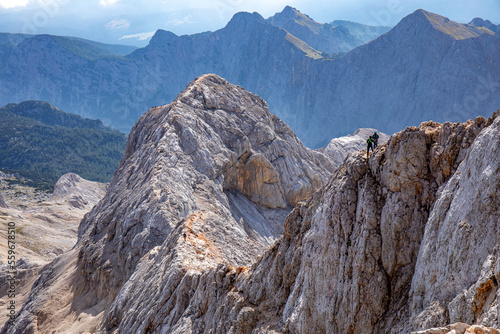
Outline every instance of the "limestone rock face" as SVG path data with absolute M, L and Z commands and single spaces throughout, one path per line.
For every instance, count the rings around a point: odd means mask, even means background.
M 56 202 L 64 201 L 72 206 L 79 209 L 86 208 L 89 210 L 103 197 L 106 191 L 106 185 L 102 183 L 99 183 L 86 180 L 74 173 L 69 173 L 62 176 L 55 185 L 53 193 L 49 201 Z
M 475 310 L 477 316 L 470 321 L 477 326 L 464 326 L 466 330 L 478 332 L 480 325 L 498 328 L 496 282 L 495 252 L 499 245 L 491 248 L 487 240 L 480 253 L 470 252 L 470 243 L 454 243 L 450 239 L 443 251 L 451 255 L 436 255 L 423 262 L 427 241 L 433 235 L 454 239 L 458 232 L 429 233 L 429 226 L 435 226 L 436 219 L 443 223 L 459 214 L 465 214 L 469 225 L 474 219 L 477 232 L 490 233 L 495 240 L 499 223 L 497 191 L 500 183 L 498 170 L 499 164 L 500 112 L 490 119 L 480 118 L 460 124 L 427 122 L 393 135 L 367 162 L 365 152 L 356 152 L 348 156 L 327 184 L 304 202 L 299 202 L 287 217 L 283 237 L 256 261 L 250 269 L 222 264 L 205 271 L 190 271 L 174 289 L 162 290 L 160 303 L 164 306 L 156 312 L 147 312 L 147 318 L 140 328 L 130 310 L 150 309 L 146 297 L 130 302 L 132 294 L 118 298 L 106 321 L 108 330 L 114 329 L 115 320 L 125 314 L 118 331 L 186 333 L 404 333 L 425 328 L 444 326 L 467 315 L 467 308 Z M 138 270 L 122 291 L 142 291 L 134 296 L 145 294 L 148 286 L 157 286 L 153 273 L 165 262 L 165 253 L 149 254 L 150 263 Z M 483 193 L 473 201 L 459 201 L 460 205 L 443 206 L 439 204 L 456 177 L 462 181 L 466 192 L 472 191 L 470 179 L 476 179 L 482 186 L 477 189 Z M 465 267 L 446 263 L 454 253 L 462 254 Z M 466 278 L 459 288 L 448 282 L 460 277 Z M 477 170 L 468 176 L 467 168 L 482 161 Z M 470 215 L 484 207 L 483 200 L 488 208 L 481 216 Z M 445 289 L 433 295 L 443 283 Z M 440 266 L 447 268 L 439 277 Z M 459 223 L 453 226 L 458 230 L 463 227 Z M 447 227 L 439 224 L 438 229 Z
M 332 163 L 336 165 L 341 164 L 346 156 L 350 153 L 360 150 L 366 150 L 367 146 L 366 142 L 369 136 L 373 135 L 376 130 L 369 128 L 362 128 L 357 130 L 351 135 L 346 136 L 338 138 L 333 138 L 327 146 L 318 150 L 331 158 Z M 380 145 L 384 143 L 388 140 L 389 136 L 386 134 L 381 132 L 377 132 L 379 136 L 378 144 Z
M 488 119 L 481 117 L 462 123 L 438 123 L 430 121 L 394 134 L 367 159 L 364 151 L 350 153 L 322 187 L 312 192 L 315 177 L 328 176 L 322 153 L 304 150 L 285 124 L 267 112 L 264 101 L 212 74 L 196 79 L 169 105 L 150 110 L 135 126 L 129 138 L 126 153 L 105 197 L 81 223 L 78 246 L 46 267 L 21 312 L 16 327 L 2 331 L 21 334 L 24 330 L 71 333 L 86 330 L 116 333 L 404 333 L 423 331 L 430 333 L 491 332 L 500 327 L 498 314 L 500 269 L 498 257 L 500 166 L 500 110 Z M 287 215 L 280 240 L 273 243 L 280 232 L 276 226 L 288 211 L 279 207 L 285 203 L 296 207 Z M 254 198 L 243 193 L 250 189 L 258 194 Z
M 83 220 L 79 229 L 79 241 L 74 250 L 53 262 L 44 272 L 50 279 L 41 279 L 12 333 L 37 323 L 38 328 L 70 332 L 85 326 L 126 333 L 156 331 L 162 326 L 172 327 L 178 324 L 189 300 L 184 287 L 195 289 L 211 283 L 214 278 L 223 282 L 230 281 L 218 268 L 241 268 L 250 264 L 282 234 L 284 218 L 298 201 L 306 199 L 315 190 L 325 184 L 333 167 L 323 154 L 305 148 L 286 124 L 270 113 L 264 100 L 238 86 L 234 86 L 216 75 L 205 75 L 193 81 L 171 104 L 150 109 L 132 129 L 124 156 L 103 200 Z M 75 288 L 59 299 L 50 312 L 45 307 L 57 286 L 71 286 Z M 57 318 L 73 319 L 72 311 L 66 308 L 68 301 L 73 301 L 73 308 L 82 313 L 96 315 L 93 320 L 87 319 L 57 322 Z M 72 268 L 69 273 L 62 274 L 57 268 Z M 254 317 L 251 313 L 241 315 L 242 321 Z M 137 321 L 139 307 L 142 311 L 141 321 Z M 71 176 L 66 182 L 75 182 Z M 45 321 L 40 321 L 43 312 Z
M 468 325 L 464 323 L 455 323 L 457 324 L 450 325 L 443 327 L 429 329 L 421 331 L 413 332 L 410 334 L 470 334 L 474 333 L 477 334 L 500 334 L 500 330 L 479 325 Z
M 467 216 L 476 221 L 476 230 L 490 233 L 496 239 L 498 224 L 498 198 L 494 196 L 500 183 L 498 169 L 498 141 L 500 137 L 500 112 L 490 119 L 481 118 L 461 124 L 427 122 L 394 135 L 367 161 L 364 152 L 352 153 L 335 172 L 329 183 L 304 202 L 299 202 L 287 218 L 283 237 L 248 269 L 221 265 L 177 286 L 176 298 L 183 296 L 183 308 L 176 304 L 175 318 L 171 312 L 158 314 L 150 327 L 154 332 L 277 333 L 404 333 L 425 328 L 445 326 L 459 317 L 452 314 L 465 315 L 467 306 L 479 313 L 471 322 L 498 328 L 496 287 L 494 278 L 498 271 L 470 252 L 471 245 L 448 242 L 443 252 L 468 254 L 465 263 L 474 262 L 483 269 L 471 270 L 450 263 L 439 282 L 440 268 L 450 257 L 434 257 L 424 271 L 420 269 L 429 229 L 436 217 L 452 218 L 460 212 L 471 212 L 482 201 L 491 200 L 483 216 Z M 449 205 L 443 214 L 436 214 L 444 208 L 439 204 L 446 188 L 462 177 L 476 178 L 484 195 L 477 197 L 477 201 L 460 202 L 460 206 Z M 468 276 L 467 284 L 457 287 L 452 298 L 441 297 L 454 286 L 434 294 L 444 281 Z M 483 160 L 479 168 L 484 173 L 467 175 L 466 167 Z M 489 254 L 490 263 L 498 263 L 492 258 L 498 246 L 478 253 Z M 429 292 L 426 299 L 415 294 L 416 287 Z M 442 232 L 435 235 L 452 237 L 458 234 Z M 479 326 L 465 326 L 466 330 L 476 330 Z M 426 273 L 424 279 L 418 272 Z M 462 300 L 461 306 L 454 298 Z M 426 312 L 420 310 L 427 305 Z

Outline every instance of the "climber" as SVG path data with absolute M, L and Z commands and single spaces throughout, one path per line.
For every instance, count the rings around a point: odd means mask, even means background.
M 376 131 L 375 131 L 373 135 L 372 136 L 373 144 L 373 148 L 372 150 L 376 149 L 378 145 L 378 142 L 379 136 Z
M 370 136 L 367 141 L 367 158 L 369 158 L 369 152 L 371 148 L 373 152 L 373 148 L 372 146 L 373 140 L 372 136 Z

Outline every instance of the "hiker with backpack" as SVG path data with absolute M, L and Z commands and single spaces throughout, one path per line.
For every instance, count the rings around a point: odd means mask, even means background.
M 372 143 L 373 145 L 373 140 L 372 136 L 370 136 L 367 141 L 367 158 L 369 157 L 369 153 L 370 149 L 372 149 L 372 153 L 374 149 L 373 148 Z
M 379 135 L 378 135 L 376 131 L 375 131 L 373 135 L 371 137 L 373 142 L 373 146 L 372 151 L 377 148 L 378 144 Z

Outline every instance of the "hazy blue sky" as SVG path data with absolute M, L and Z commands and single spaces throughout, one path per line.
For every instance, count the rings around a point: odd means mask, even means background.
M 500 0 L 345 0 L 208 0 L 204 1 L 190 0 L 179 1 L 163 0 L 137 1 L 131 0 L 0 0 L 0 32 L 46 33 L 82 37 L 105 42 L 144 45 L 148 40 L 140 40 L 151 36 L 156 29 L 169 30 L 179 35 L 223 28 L 235 13 L 241 11 L 258 12 L 266 18 L 283 9 L 286 5 L 290 5 L 320 22 L 329 22 L 340 19 L 375 25 L 396 25 L 403 17 L 420 8 L 446 16 L 455 21 L 466 23 L 476 16 L 491 20 L 495 24 L 500 24 Z

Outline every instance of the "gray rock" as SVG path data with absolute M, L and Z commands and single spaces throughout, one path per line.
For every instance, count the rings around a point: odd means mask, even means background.
M 304 149 L 285 125 L 266 111 L 263 101 L 213 74 L 200 78 L 187 87 L 172 104 L 150 110 L 136 125 L 129 139 L 126 154 L 106 196 L 81 223 L 79 243 L 72 253 L 54 260 L 43 272 L 11 333 L 21 333 L 23 328 L 37 325 L 40 331 L 59 330 L 71 333 L 84 324 L 95 331 L 129 333 L 403 333 L 424 330 L 428 333 L 443 333 L 467 329 L 488 331 L 479 325 L 498 328 L 498 240 L 500 111 L 487 120 L 482 117 L 462 123 L 423 122 L 419 127 L 410 127 L 394 135 L 367 159 L 363 151 L 349 154 L 323 187 L 305 196 L 287 196 L 286 172 L 299 165 L 305 177 L 295 182 L 312 183 L 310 176 L 326 173 L 321 167 L 322 155 Z M 243 195 L 238 182 L 225 183 L 227 172 L 240 173 L 236 163 L 246 164 L 248 151 L 260 154 L 259 164 L 277 170 L 279 184 L 283 190 L 282 200 L 295 206 L 286 219 L 282 237 L 275 243 L 265 245 L 264 233 L 272 233 L 272 209 L 265 194 L 252 198 Z M 282 168 L 277 166 L 272 143 L 281 142 L 283 136 L 288 138 L 285 143 L 302 153 L 292 154 Z M 74 288 L 54 302 L 55 287 L 77 281 Z M 71 317 L 75 313 L 92 315 L 87 322 Z M 53 324 L 60 318 L 68 319 L 65 326 Z M 51 314 L 43 313 L 48 301 L 53 309 Z M 452 324 L 463 319 L 475 325 Z M 72 268 L 69 273 L 57 268 Z
M 8 208 L 8 206 L 5 202 L 1 195 L 0 196 L 0 208 Z
M 102 199 L 106 191 L 106 184 L 85 180 L 78 175 L 73 173 L 69 173 L 62 176 L 57 182 L 54 187 L 54 190 L 49 200 L 53 202 L 66 202 L 72 206 L 81 209 L 86 208 L 89 210 Z
M 57 317 L 72 318 L 66 311 L 46 317 L 47 321 L 34 320 L 55 291 L 54 287 L 73 284 L 69 276 L 78 282 L 72 291 L 61 296 L 60 300 L 74 300 L 73 308 L 85 314 L 97 314 L 91 326 L 100 325 L 103 330 L 125 332 L 155 331 L 160 326 L 167 328 L 184 328 L 189 323 L 181 316 L 197 288 L 219 295 L 213 288 L 231 285 L 232 270 L 244 270 L 282 234 L 284 218 L 295 204 L 309 196 L 326 182 L 333 168 L 326 156 L 304 147 L 287 125 L 270 113 L 264 100 L 238 86 L 234 86 L 216 75 L 204 75 L 191 83 L 171 104 L 150 109 L 137 123 L 130 134 L 125 154 L 104 198 L 83 220 L 79 229 L 79 241 L 73 252 L 57 259 L 45 270 L 13 332 L 18 332 L 36 322 L 41 331 L 57 329 L 66 332 L 78 329 L 78 320 L 64 325 L 55 323 Z M 238 317 L 238 327 L 251 327 L 257 314 L 247 307 Z M 68 275 L 58 272 L 57 268 L 70 266 L 73 262 L 77 264 Z M 142 321 L 137 321 L 136 315 L 140 307 Z M 215 286 L 203 286 L 216 280 Z M 65 305 L 54 306 L 55 310 Z

